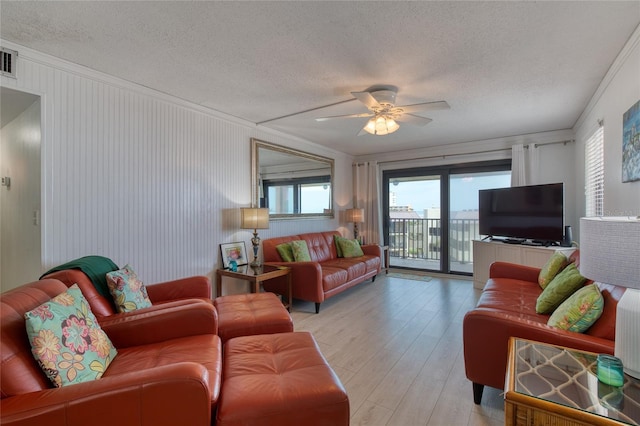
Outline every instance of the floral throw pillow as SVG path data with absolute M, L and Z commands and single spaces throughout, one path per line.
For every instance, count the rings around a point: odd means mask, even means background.
M 106 333 L 103 332 L 78 286 L 74 284 L 68 290 L 24 315 L 27 333 L 33 356 L 52 383 L 57 387 L 95 380 L 101 377 L 117 353 Z
M 364 254 L 360 245 L 358 241 L 354 239 L 350 240 L 345 238 L 338 239 L 338 244 L 340 245 L 342 253 L 344 258 L 349 258 L 363 256 Z
M 276 245 L 276 249 L 283 261 L 288 262 L 292 262 L 294 261 L 294 257 L 292 248 L 290 243 L 281 243 L 283 244 Z
M 559 306 L 553 313 L 549 319 L 547 325 L 561 329 L 581 333 L 586 331 L 601 316 L 604 306 L 604 300 L 602 295 L 599 290 L 598 286 L 594 283 L 583 287 L 574 293 Z
M 311 261 L 310 255 L 306 241 L 302 240 L 298 240 L 290 242 L 295 262 L 307 261 Z
M 586 280 L 579 272 L 573 262 L 557 275 L 553 279 L 542 292 L 539 296 L 536 303 L 536 312 L 540 314 L 550 314 L 564 301 L 582 286 Z
M 114 300 L 118 312 L 129 312 L 144 308 L 151 307 L 152 305 L 143 282 L 139 280 L 132 268 L 127 264 L 124 268 L 106 274 L 107 284 L 110 292 Z
M 556 251 L 548 260 L 541 270 L 538 277 L 538 282 L 541 288 L 545 289 L 546 287 L 557 274 L 566 267 L 569 261 L 566 255 L 562 252 Z

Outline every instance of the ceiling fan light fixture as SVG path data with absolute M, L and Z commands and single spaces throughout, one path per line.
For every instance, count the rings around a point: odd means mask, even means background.
M 365 131 L 373 135 L 386 135 L 394 132 L 400 128 L 396 121 L 392 118 L 380 115 L 370 119 L 367 124 L 364 128 Z

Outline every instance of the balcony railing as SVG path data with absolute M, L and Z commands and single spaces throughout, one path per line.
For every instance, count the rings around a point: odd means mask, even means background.
M 391 219 L 389 229 L 389 251 L 391 257 L 406 259 L 440 260 L 441 242 L 441 219 Z M 449 223 L 449 253 L 450 261 L 461 263 L 472 263 L 473 258 L 472 241 L 479 238 L 478 227 L 479 223 L 478 219 L 451 219 Z

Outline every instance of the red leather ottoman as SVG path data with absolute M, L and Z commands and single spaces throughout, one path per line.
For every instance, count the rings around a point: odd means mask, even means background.
M 293 332 L 293 322 L 291 316 L 278 297 L 273 293 L 257 293 L 232 295 L 217 297 L 213 302 L 218 314 L 218 333 L 223 343 L 232 338 L 242 336 L 289 332 Z
M 249 426 L 253 425 L 304 426 L 328 425 L 336 426 L 349 424 L 349 403 L 347 394 L 339 379 L 325 360 L 311 334 L 307 332 L 286 333 L 240 337 L 229 340 L 224 348 L 223 371 L 223 380 L 217 412 L 217 426 Z

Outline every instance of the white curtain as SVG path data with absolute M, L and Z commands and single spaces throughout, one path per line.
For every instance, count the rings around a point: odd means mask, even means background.
M 354 207 L 364 209 L 364 223 L 360 224 L 359 229 L 367 244 L 383 244 L 382 235 L 381 210 L 379 191 L 379 168 L 377 162 L 373 161 L 359 164 L 354 164 L 353 169 L 354 191 Z
M 512 162 L 511 185 L 513 187 L 522 186 L 526 185 L 527 168 L 526 166 L 527 164 L 524 145 L 520 144 L 512 145 Z
M 522 144 L 512 145 L 512 163 L 511 186 L 513 187 L 537 184 L 540 180 L 539 159 L 539 148 L 534 144 L 529 144 L 527 147 Z

